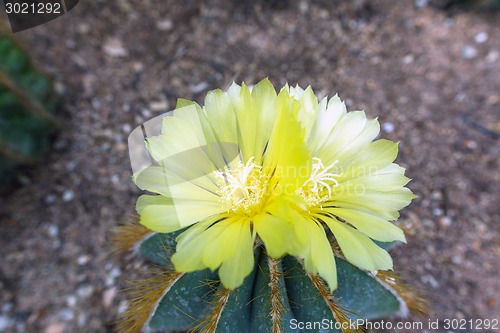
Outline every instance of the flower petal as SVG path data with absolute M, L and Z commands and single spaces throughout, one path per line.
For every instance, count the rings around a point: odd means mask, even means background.
M 166 233 L 175 231 L 184 228 L 179 222 L 179 220 L 177 216 L 177 212 L 173 205 L 148 205 L 143 207 L 141 212 L 140 219 L 140 223 L 152 230 L 157 232 Z
M 346 106 L 336 94 L 335 96 L 328 101 L 326 108 L 322 106 L 323 102 L 320 105 L 314 127 L 309 138 L 308 146 L 311 151 L 313 156 L 319 156 L 319 152 L 325 143 L 330 134 L 341 117 L 346 114 Z
M 175 231 L 203 220 L 207 218 L 221 213 L 221 208 L 216 202 L 208 201 L 198 201 L 186 199 L 177 199 L 172 201 L 172 203 L 157 205 L 147 205 L 143 207 L 140 207 L 141 211 L 140 222 L 150 229 L 159 232 L 170 232 Z
M 204 106 L 207 116 L 208 121 L 210 124 L 216 137 L 219 142 L 238 143 L 237 128 L 236 118 L 233 106 L 227 92 L 218 89 L 209 92 L 205 99 L 205 106 Z
M 365 175 L 376 174 L 389 166 L 396 158 L 398 151 L 398 144 L 388 140 L 380 139 L 369 144 L 355 155 L 347 159 L 339 161 L 338 168 L 340 168 L 340 175 L 337 179 L 339 183 L 349 179 L 360 177 Z
M 290 249 L 289 253 L 296 256 L 303 258 L 305 267 L 309 272 L 320 275 L 328 284 L 332 291 L 337 288 L 337 281 L 335 260 L 331 246 L 326 235 L 324 227 L 322 225 L 310 218 L 306 218 L 297 212 L 292 212 L 293 220 L 293 225 L 295 229 L 295 236 L 297 241 L 289 245 Z
M 138 199 L 136 203 L 136 210 L 138 214 L 141 214 L 144 208 L 149 205 L 171 205 L 173 202 L 171 198 L 166 197 L 162 195 L 141 195 Z
M 252 102 L 252 111 L 256 120 L 254 127 L 248 122 L 252 119 L 245 119 L 243 115 L 249 115 L 249 110 L 243 110 L 239 107 L 237 111 L 240 129 L 240 133 L 243 143 L 244 137 L 252 138 L 255 142 L 253 150 L 249 151 L 247 155 L 255 156 L 255 163 L 261 163 L 263 154 L 270 137 L 276 115 L 276 106 L 277 94 L 272 84 L 268 79 L 264 79 L 254 86 L 251 92 Z
M 300 103 L 294 99 L 291 99 L 287 92 L 284 88 L 278 96 L 277 111 L 277 116 L 265 156 L 264 165 L 264 169 L 273 174 L 273 180 L 270 186 L 274 189 L 273 194 L 278 195 L 293 195 L 298 188 L 308 179 L 311 172 L 311 167 L 310 163 L 311 159 L 309 152 L 305 144 L 304 137 L 305 133 L 300 123 L 297 119 L 297 113 L 300 108 Z
M 259 214 L 254 219 L 254 227 L 257 233 L 264 242 L 268 255 L 274 258 L 279 258 L 283 256 L 289 251 L 289 247 L 295 240 L 293 237 L 293 230 L 291 224 L 287 221 L 269 214 Z
M 172 257 L 172 261 L 177 271 L 186 272 L 207 268 L 214 270 L 220 266 L 219 273 L 222 282 L 226 288 L 233 289 L 240 285 L 245 277 L 253 270 L 254 263 L 253 250 L 253 238 L 251 234 L 249 221 L 245 219 L 227 219 L 211 225 L 205 221 L 201 226 L 196 225 L 192 227 L 178 237 L 177 251 Z
M 346 207 L 354 207 L 351 205 L 357 205 L 360 207 L 364 207 L 376 212 L 390 212 L 397 211 L 408 205 L 416 196 L 407 188 L 403 187 L 398 190 L 387 192 L 382 192 L 365 190 L 357 191 L 356 190 L 343 192 L 339 189 L 336 188 L 333 192 L 331 201 L 337 206 Z
M 172 262 L 176 271 L 181 272 L 190 272 L 207 268 L 203 261 L 203 253 L 206 247 L 213 241 L 210 237 L 212 236 L 211 233 L 208 233 L 207 228 L 214 223 L 214 219 L 207 219 L 205 221 L 195 224 L 178 236 L 176 240 L 177 241 L 176 252 L 171 258 L 171 262 Z
M 351 224 L 358 230 L 373 239 L 385 242 L 389 242 L 398 240 L 406 243 L 404 232 L 398 227 L 382 218 L 376 216 L 359 210 L 340 208 L 329 208 L 325 211 L 329 212 Z
M 310 232 L 310 245 L 311 249 L 310 254 L 310 258 L 305 257 L 305 266 L 310 272 L 317 273 L 326 281 L 331 291 L 337 289 L 337 274 L 335 260 L 331 246 L 328 240 L 323 226 L 313 222 L 310 220 L 308 224 Z
M 234 289 L 241 285 L 245 277 L 249 275 L 254 268 L 254 261 L 253 246 L 254 240 L 251 234 L 249 224 L 241 221 L 240 226 L 239 234 L 234 234 L 238 241 L 237 240 L 238 245 L 232 250 L 233 256 L 228 259 L 227 261 L 223 262 L 219 270 L 219 274 L 222 284 L 227 288 Z
M 333 233 L 346 259 L 353 264 L 362 269 L 372 272 L 378 270 L 388 270 L 393 268 L 392 258 L 390 256 L 386 251 L 379 247 L 369 238 L 365 235 L 341 222 L 334 219 L 324 219 L 330 229 Z

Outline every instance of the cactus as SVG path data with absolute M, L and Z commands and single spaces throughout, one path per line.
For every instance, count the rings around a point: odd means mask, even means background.
M 405 186 L 410 179 L 404 176 L 404 169 L 393 163 L 397 153 L 397 144 L 383 139 L 371 142 L 379 132 L 378 120 L 368 120 L 364 111 L 348 112 L 338 96 L 319 101 L 311 88 L 285 86 L 277 93 L 269 79 L 263 79 L 252 88 L 234 83 L 227 91 L 217 90 L 208 93 L 203 107 L 181 99 L 172 114 L 151 119 L 130 134 L 129 145 L 134 181 L 138 187 L 156 195 L 144 194 L 137 200 L 136 209 L 141 218 L 118 229 L 114 239 L 120 253 L 133 249 L 158 266 L 152 278 L 135 282 L 131 287 L 132 299 L 118 327 L 121 333 L 139 332 L 144 328 L 156 330 L 185 330 L 208 333 L 240 332 L 244 333 L 289 332 L 354 332 L 364 330 L 365 320 L 376 319 L 395 314 L 425 313 L 425 302 L 393 273 L 393 261 L 387 251 L 397 241 L 406 242 L 403 230 L 391 223 L 399 217 L 398 210 L 407 205 L 416 196 Z
M 0 29 L 0 184 L 9 182 L 12 178 L 14 168 L 18 166 L 33 163 L 49 148 L 49 137 L 56 127 L 57 122 L 52 113 L 55 107 L 55 97 L 52 87 L 52 81 L 35 66 L 28 55 L 19 44 Z
M 131 297 L 129 306 L 118 325 L 118 331 L 124 333 L 139 332 L 144 329 L 161 330 L 183 330 L 193 332 L 240 332 L 244 333 L 287 332 L 301 332 L 300 325 L 315 322 L 322 323 L 328 332 L 352 332 L 363 331 L 364 320 L 372 320 L 394 315 L 406 316 L 410 314 L 421 316 L 427 313 L 427 302 L 420 297 L 392 271 L 365 272 L 347 262 L 335 241 L 330 242 L 337 258 L 338 288 L 332 294 L 323 280 L 319 276 L 308 273 L 304 268 L 301 259 L 289 256 L 279 259 L 270 258 L 261 244 L 255 246 L 256 263 L 254 269 L 241 286 L 234 290 L 225 289 L 220 283 L 216 274 L 208 270 L 185 273 L 175 272 L 169 257 L 175 252 L 175 239 L 182 231 L 166 234 L 152 232 L 134 220 L 118 228 L 115 237 L 115 244 L 121 253 L 132 249 L 154 264 L 153 277 L 131 283 Z M 394 247 L 397 243 L 377 243 L 387 249 Z M 360 323 L 353 326 L 348 323 Z M 311 331 L 322 331 L 317 328 Z

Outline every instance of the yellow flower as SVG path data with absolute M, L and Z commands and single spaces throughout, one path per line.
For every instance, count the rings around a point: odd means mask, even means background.
M 141 195 L 136 206 L 143 225 L 157 232 L 167 233 L 186 228 L 178 237 L 176 252 L 171 259 L 177 271 L 187 272 L 209 268 L 218 271 L 222 284 L 231 289 L 238 287 L 254 268 L 254 246 L 260 238 L 269 256 L 277 258 L 288 254 L 302 258 L 307 270 L 324 278 L 332 291 L 337 288 L 336 266 L 331 241 L 335 238 L 347 260 L 362 269 L 369 271 L 393 269 L 390 255 L 372 241 L 405 241 L 403 231 L 389 222 L 398 219 L 398 210 L 408 205 L 414 196 L 405 186 L 409 179 L 404 176 L 404 169 L 393 162 L 397 154 L 397 144 L 387 140 L 373 141 L 380 131 L 377 119 L 368 120 L 363 111 L 347 112 L 344 104 L 337 96 L 319 101 L 311 88 L 303 89 L 286 85 L 277 93 L 267 78 L 251 89 L 245 85 L 234 84 L 226 91 L 217 90 L 209 92 L 202 107 L 193 102 L 180 100 L 172 116 L 164 116 L 161 135 L 147 139 L 146 145 L 156 164 L 136 173 L 133 178 L 139 187 L 156 195 Z

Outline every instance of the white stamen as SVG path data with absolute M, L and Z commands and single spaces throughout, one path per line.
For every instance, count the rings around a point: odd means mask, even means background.
M 301 195 L 309 205 L 314 206 L 326 201 L 331 198 L 332 192 L 332 187 L 337 187 L 340 183 L 335 179 L 341 175 L 339 174 L 328 172 L 331 169 L 338 163 L 338 159 L 326 167 L 325 167 L 320 158 L 313 158 L 313 159 L 312 173 L 308 180 L 305 181 L 301 188 L 297 190 L 297 194 Z M 321 192 L 326 189 L 329 194 L 321 196 Z
M 266 190 L 266 182 L 262 173 L 262 167 L 254 163 L 254 157 L 251 157 L 244 166 L 240 161 L 236 167 L 231 169 L 227 168 L 226 171 L 220 171 L 215 174 L 221 179 L 218 183 L 220 190 L 220 201 L 223 205 L 224 209 L 237 213 L 250 214 L 258 207 Z

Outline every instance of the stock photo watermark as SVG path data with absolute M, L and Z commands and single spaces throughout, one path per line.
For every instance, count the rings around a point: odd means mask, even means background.
M 71 10 L 78 4 L 79 0 L 3 0 L 3 9 L 8 17 L 12 32 L 15 33 L 35 27 L 48 22 L 65 14 Z
M 363 328 L 367 330 L 389 330 L 394 329 L 399 330 L 445 330 L 462 331 L 467 332 L 471 330 L 500 330 L 499 319 L 482 319 L 429 319 L 426 321 L 397 321 L 395 322 L 382 320 L 378 321 L 370 321 L 363 319 L 358 319 L 354 320 L 350 319 L 344 322 L 338 322 L 328 319 L 324 319 L 320 321 L 309 321 L 305 322 L 295 319 L 291 319 L 289 323 L 289 328 L 293 330 L 309 331 L 326 330 L 357 330 Z

